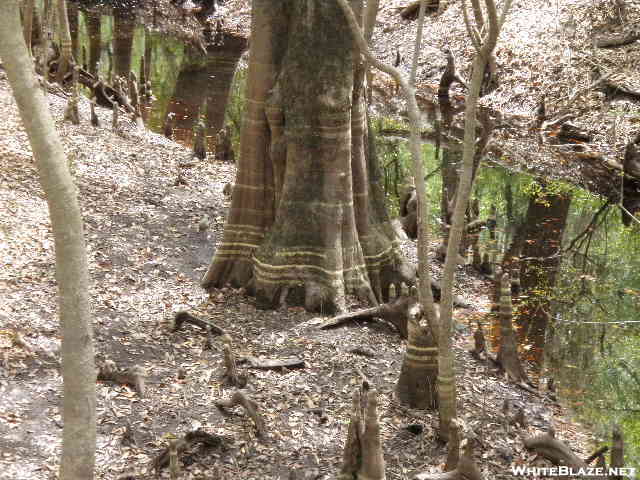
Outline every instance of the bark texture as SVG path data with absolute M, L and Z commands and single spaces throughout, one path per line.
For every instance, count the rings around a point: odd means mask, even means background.
M 372 302 L 381 299 L 391 283 L 413 280 L 397 252 L 392 231 L 380 212 L 379 173 L 373 167 L 372 154 L 367 135 L 363 85 L 364 69 L 347 24 L 337 4 L 315 0 L 307 2 L 286 1 L 277 3 L 261 1 L 253 2 L 252 42 L 247 90 L 247 107 L 243 128 L 237 180 L 224 238 L 203 281 L 204 288 L 218 287 L 227 283 L 248 287 L 263 307 L 268 308 L 284 303 L 304 305 L 309 310 L 331 312 L 343 310 L 345 295 L 351 293 Z M 353 0 L 352 5 L 358 7 L 361 2 Z
M 97 77 L 97 66 L 100 60 L 101 50 L 102 47 L 101 42 L 101 18 L 100 14 L 90 10 L 85 13 L 87 33 L 89 40 L 89 60 L 88 69 L 91 74 Z
M 385 464 L 380 436 L 380 430 L 377 412 L 377 396 L 375 390 L 369 390 L 368 384 L 364 383 L 359 391 L 355 392 L 353 398 L 353 408 L 343 455 L 343 463 L 337 479 L 342 480 L 385 480 Z
M 67 9 L 65 0 L 57 0 L 58 33 L 60 38 L 60 56 L 58 64 L 57 77 L 58 83 L 62 84 L 65 75 L 69 72 L 72 67 L 74 62 L 73 53 L 73 47 L 71 37 L 70 28 Z
M 396 396 L 400 402 L 413 408 L 430 409 L 436 409 L 438 399 L 436 381 L 438 370 L 438 350 L 430 329 L 419 324 L 419 319 L 412 317 L 407 321 L 408 333 L 408 341 L 398 381 L 396 385 Z
M 59 307 L 62 336 L 62 372 L 64 381 L 62 414 L 64 422 L 62 458 L 59 477 L 63 480 L 92 480 L 95 460 L 96 430 L 95 403 L 95 385 L 96 377 L 88 296 L 88 270 L 82 223 L 76 190 L 67 167 L 67 162 L 44 97 L 36 79 L 32 64 L 22 36 L 17 0 L 7 0 L 0 21 L 0 54 L 34 153 L 40 180 L 48 202 L 55 244 L 56 276 L 59 292 Z

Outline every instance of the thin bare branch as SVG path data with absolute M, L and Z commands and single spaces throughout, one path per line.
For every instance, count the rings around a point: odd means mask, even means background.
M 336 0 L 344 13 L 355 41 L 360 51 L 373 66 L 393 77 L 400 87 L 406 99 L 410 123 L 410 140 L 409 144 L 414 167 L 414 181 L 418 197 L 418 229 L 419 233 L 418 250 L 419 263 L 418 268 L 420 281 L 419 296 L 423 308 L 430 322 L 436 322 L 438 318 L 435 307 L 431 287 L 431 275 L 427 264 L 428 256 L 428 206 L 424 200 L 426 196 L 426 189 L 424 181 L 424 167 L 422 162 L 420 133 L 421 119 L 415 93 L 414 87 L 398 69 L 380 62 L 376 57 L 372 55 L 351 8 L 346 0 Z M 431 328 L 435 331 L 437 327 L 436 323 L 431 323 Z
M 370 44 L 373 32 L 378 11 L 379 11 L 379 0 L 367 0 L 367 3 L 364 18 L 364 34 L 367 44 Z
M 417 31 L 415 41 L 415 45 L 413 58 L 409 81 L 411 85 L 415 85 L 415 80 L 417 71 L 417 67 L 421 49 L 421 45 L 423 33 L 424 18 L 426 7 L 426 0 L 421 0 L 419 11 Z
M 484 27 L 484 19 L 481 6 L 480 5 L 479 0 L 471 0 L 471 3 L 475 19 L 476 25 L 479 31 L 481 31 Z
M 466 0 L 463 0 L 462 3 L 463 16 L 466 29 L 473 46 L 477 53 L 480 53 L 481 43 L 480 36 L 477 30 L 471 24 L 466 4 Z

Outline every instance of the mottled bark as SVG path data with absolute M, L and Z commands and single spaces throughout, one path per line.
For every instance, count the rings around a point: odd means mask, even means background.
M 406 270 L 396 248 L 387 218 L 380 215 L 378 186 L 369 184 L 372 178 L 378 181 L 379 173 L 370 171 L 372 154 L 367 137 L 362 82 L 364 71 L 345 20 L 337 5 L 315 0 L 308 2 L 254 2 L 252 41 L 247 90 L 247 110 L 243 127 L 238 175 L 224 238 L 203 281 L 205 288 L 230 284 L 246 286 L 257 296 L 261 307 L 271 307 L 285 302 L 305 305 L 308 309 L 330 312 L 344 309 L 345 295 L 351 293 L 372 302 Z
M 60 57 L 58 62 L 57 79 L 58 83 L 62 84 L 64 78 L 73 66 L 74 62 L 70 29 L 65 0 L 57 0 L 58 36 L 59 34 L 60 50 Z
M 60 464 L 60 480 L 89 480 L 93 478 L 96 439 L 95 386 L 96 377 L 88 293 L 89 289 L 88 270 L 81 215 L 77 198 L 77 191 L 67 167 L 67 162 L 45 99 L 36 79 L 33 65 L 22 36 L 17 0 L 6 0 L 0 20 L 0 54 L 33 150 L 40 181 L 48 202 L 55 245 L 56 274 L 62 341 L 61 350 L 63 383 L 62 416 L 64 422 L 62 457 Z

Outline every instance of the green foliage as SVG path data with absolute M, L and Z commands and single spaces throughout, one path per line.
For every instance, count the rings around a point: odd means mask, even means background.
M 403 133 L 408 130 L 408 125 L 388 117 L 377 117 L 372 124 L 376 141 L 376 148 L 381 170 L 383 177 L 383 185 L 386 197 L 387 207 L 391 216 L 397 216 L 399 212 L 399 201 L 406 189 L 413 184 L 413 172 L 412 161 L 407 139 L 399 136 L 391 136 L 392 132 Z M 433 228 L 437 227 L 437 220 L 440 215 L 441 177 L 438 173 L 440 168 L 440 160 L 435 158 L 435 150 L 433 146 L 425 143 L 422 147 L 422 152 L 425 164 L 427 194 L 430 204 L 430 222 Z
M 230 91 L 229 98 L 225 114 L 225 124 L 231 126 L 231 131 L 233 148 L 235 152 L 240 152 L 240 136 L 245 106 L 245 95 L 248 70 L 247 66 L 241 63 L 237 69 L 234 75 Z

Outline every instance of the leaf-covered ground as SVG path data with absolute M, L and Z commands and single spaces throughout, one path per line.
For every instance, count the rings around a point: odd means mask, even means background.
M 139 479 L 154 478 L 148 463 L 165 447 L 168 433 L 178 436 L 198 428 L 228 438 L 226 450 L 191 451 L 184 457 L 183 478 L 260 479 L 289 479 L 291 470 L 298 470 L 300 478 L 333 478 L 339 466 L 349 418 L 352 393 L 360 381 L 360 372 L 371 380 L 380 394 L 379 412 L 388 479 L 403 479 L 416 470 L 440 471 L 447 451 L 435 440 L 436 414 L 406 409 L 392 399 L 405 345 L 390 327 L 381 323 L 355 324 L 323 332 L 316 328 L 321 319 L 294 308 L 278 311 L 258 311 L 241 292 L 225 289 L 208 296 L 197 285 L 222 232 L 227 201 L 221 190 L 234 176 L 234 166 L 208 161 L 195 163 L 184 147 L 122 121 L 119 135 L 112 133 L 109 126 L 95 129 L 89 125 L 87 103 L 81 103 L 82 124 L 77 127 L 61 122 L 64 100 L 49 94 L 53 114 L 76 180 L 85 221 L 91 276 L 91 301 L 98 359 L 111 359 L 124 368 L 139 364 L 147 375 L 147 393 L 142 399 L 129 387 L 98 382 L 98 417 L 97 478 L 112 479 L 131 469 Z M 38 183 L 30 149 L 6 80 L 1 79 L 0 92 L 0 300 L 0 479 L 35 480 L 56 478 L 61 436 L 59 345 L 53 246 L 46 203 Z M 455 342 L 461 420 L 482 442 L 475 458 L 488 478 L 512 478 L 509 465 L 531 463 L 533 457 L 523 449 L 519 430 L 512 428 L 505 432 L 500 411 L 505 398 L 525 405 L 531 433 L 554 425 L 560 438 L 568 440 L 576 451 L 588 444 L 588 437 L 566 420 L 557 406 L 544 397 L 535 397 L 489 373 L 467 353 L 472 338 L 469 326 L 487 310 L 487 283 L 460 269 L 458 292 L 475 305 L 474 310 L 459 310 Z M 206 337 L 195 327 L 187 326 L 174 334 L 167 325 L 175 311 L 184 309 L 215 322 L 232 336 L 238 354 L 269 358 L 296 356 L 304 359 L 307 368 L 280 372 L 249 369 L 248 394 L 259 403 L 268 431 L 268 440 L 257 440 L 252 423 L 239 408 L 224 416 L 213 403 L 233 392 L 221 385 L 222 343 L 216 340 L 211 351 L 204 348 Z M 197 225 L 205 214 L 211 219 L 210 229 L 199 233 Z M 422 433 L 414 436 L 405 427 L 413 422 L 425 426 Z M 358 346 L 376 353 L 372 359 L 350 352 Z M 99 110 L 102 125 L 110 125 L 110 112 Z M 18 331 L 30 348 L 18 345 L 12 340 Z M 128 427 L 136 443 L 122 442 Z M 175 185 L 179 169 L 186 184 Z M 322 416 L 309 412 L 320 407 Z M 441 266 L 433 264 L 436 277 Z

